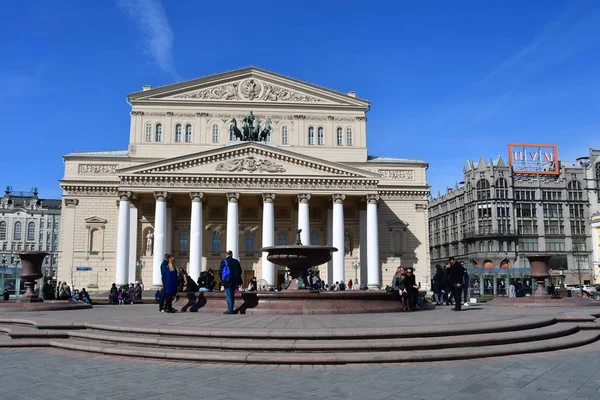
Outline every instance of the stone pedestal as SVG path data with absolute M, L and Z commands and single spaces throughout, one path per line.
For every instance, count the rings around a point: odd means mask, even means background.
M 550 259 L 554 254 L 538 254 L 536 255 L 526 255 L 531 267 L 531 276 L 535 278 L 536 282 L 537 288 L 533 294 L 533 297 L 540 298 L 546 297 L 550 297 L 545 288 L 545 279 L 550 278 L 549 267 L 548 267 Z

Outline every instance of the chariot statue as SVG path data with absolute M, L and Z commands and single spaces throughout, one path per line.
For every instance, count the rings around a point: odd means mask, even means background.
M 271 131 L 271 119 L 267 118 L 264 123 L 264 125 L 261 130 L 261 123 L 259 118 L 251 112 L 243 118 L 241 130 L 238 126 L 238 122 L 234 117 L 231 121 L 230 130 L 230 134 L 234 136 L 241 141 L 266 141 L 269 139 Z

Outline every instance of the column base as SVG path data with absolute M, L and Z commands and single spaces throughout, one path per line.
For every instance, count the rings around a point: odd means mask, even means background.
M 371 290 L 379 290 L 381 289 L 381 285 L 379 284 L 367 284 L 368 289 Z

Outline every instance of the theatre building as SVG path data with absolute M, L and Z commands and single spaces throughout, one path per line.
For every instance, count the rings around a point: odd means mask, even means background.
M 127 97 L 132 110 L 127 150 L 72 153 L 64 156 L 65 174 L 60 183 L 63 191 L 58 279 L 80 287 L 105 290 L 111 286 L 140 281 L 147 287 L 161 285 L 160 265 L 166 252 L 174 255 L 178 267 L 185 268 L 195 280 L 203 269 L 216 268 L 229 249 L 243 266 L 245 283 L 254 275 L 265 285 L 281 285 L 286 271 L 268 262 L 259 250 L 262 246 L 295 244 L 298 228 L 303 245 L 332 245 L 339 249 L 327 265 L 318 266 L 320 276 L 328 283 L 351 280 L 374 287 L 386 286 L 398 266 L 415 267 L 418 280 L 425 285 L 430 281 L 428 231 L 426 161 L 367 155 L 367 113 L 371 105 L 353 92 L 341 93 L 254 68 L 248 68 L 157 88 L 147 86 Z

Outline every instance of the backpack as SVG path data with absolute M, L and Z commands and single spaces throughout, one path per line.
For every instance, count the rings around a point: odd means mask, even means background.
M 224 262 L 224 266 L 221 275 L 221 281 L 225 283 L 229 282 L 231 276 L 231 272 L 227 262 L 225 258 L 223 261 Z

